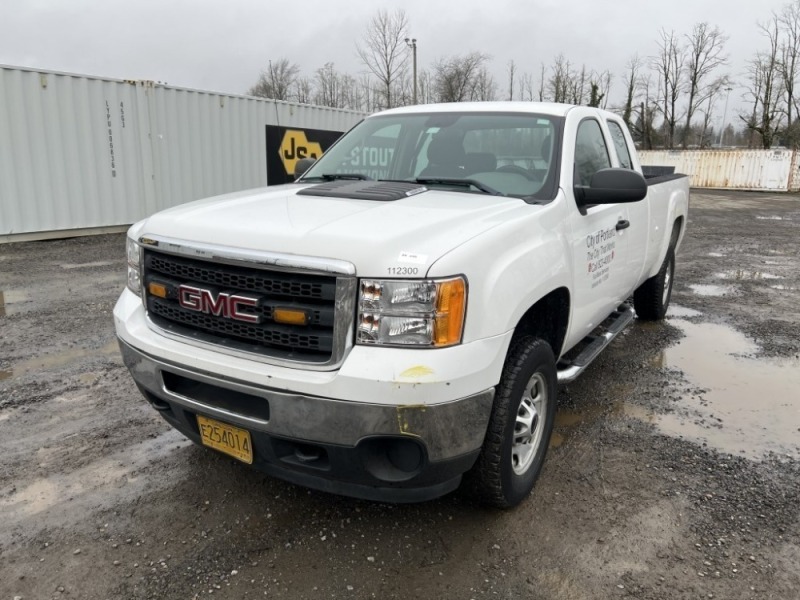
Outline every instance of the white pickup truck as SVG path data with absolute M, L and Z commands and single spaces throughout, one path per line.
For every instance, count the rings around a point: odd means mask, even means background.
M 630 135 L 619 116 L 593 108 L 533 103 L 479 103 L 419 106 L 386 111 L 364 119 L 313 164 L 298 162 L 296 183 L 229 194 L 163 211 L 130 227 L 127 242 L 128 284 L 113 313 L 125 363 L 146 399 L 172 425 L 195 442 L 222 451 L 273 476 L 316 489 L 381 501 L 422 501 L 452 492 L 463 480 L 483 501 L 501 507 L 515 506 L 529 494 L 541 470 L 554 422 L 558 384 L 571 382 L 632 319 L 663 319 L 670 299 L 676 251 L 686 227 L 689 187 L 684 175 L 644 178 Z

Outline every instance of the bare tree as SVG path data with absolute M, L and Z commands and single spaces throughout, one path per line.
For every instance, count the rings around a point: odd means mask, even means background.
M 526 72 L 519 75 L 518 80 L 519 99 L 522 101 L 533 101 L 534 95 L 534 86 L 532 74 Z
M 540 98 L 544 97 L 545 85 L 549 97 L 555 102 L 582 105 L 587 100 L 587 96 L 591 96 L 591 82 L 594 75 L 589 73 L 585 65 L 582 66 L 580 71 L 573 69 L 571 63 L 562 53 L 556 56 L 550 68 L 550 76 L 540 90 Z M 597 86 L 595 100 L 600 106 L 601 96 L 610 83 L 610 73 L 608 78 L 601 82 L 599 76 L 596 82 Z M 544 81 L 545 70 L 543 66 L 542 76 Z
M 360 93 L 363 103 L 363 110 L 370 113 L 379 109 L 378 94 L 376 93 L 374 83 L 374 82 L 368 73 L 363 73 L 356 84 L 359 87 Z
M 753 103 L 753 109 L 750 115 L 744 115 L 740 117 L 745 122 L 747 129 L 760 137 L 761 144 L 764 149 L 771 148 L 781 124 L 780 100 L 784 93 L 780 71 L 780 24 L 777 15 L 773 15 L 772 20 L 765 24 L 759 24 L 762 33 L 767 39 L 769 43 L 769 49 L 765 52 L 758 52 L 750 62 L 748 69 L 749 84 L 748 95 Z
M 699 138 L 698 142 L 701 148 L 709 147 L 713 141 L 711 134 L 711 125 L 715 104 L 717 99 L 723 90 L 731 90 L 730 86 L 731 82 L 727 75 L 716 79 L 707 86 L 705 96 L 705 109 L 698 105 L 698 110 L 703 116 L 699 131 Z
M 292 94 L 295 100 L 300 103 L 309 104 L 313 102 L 313 84 L 312 80 L 305 76 L 297 79 L 294 83 L 294 90 Z
M 586 67 L 584 64 L 579 72 L 568 71 L 569 101 L 575 105 L 583 105 L 587 90 L 587 74 Z
M 628 61 L 626 65 L 626 73 L 624 81 L 626 89 L 626 100 L 623 109 L 622 119 L 630 129 L 631 123 L 631 118 L 635 99 L 639 82 L 639 72 L 642 65 L 641 60 L 638 54 L 634 54 Z
M 703 118 L 701 123 L 698 143 L 701 149 L 704 149 L 710 147 L 712 143 L 710 132 L 714 132 L 711 128 L 711 123 L 714 106 L 714 95 L 709 95 L 705 109 L 701 107 L 698 109 L 702 112 Z
M 268 69 L 262 72 L 257 83 L 247 91 L 248 95 L 280 100 L 289 100 L 291 91 L 300 71 L 298 64 L 290 63 L 287 58 L 282 58 L 275 61 L 270 60 L 268 64 Z
M 407 66 L 408 56 L 408 49 L 405 40 L 408 36 L 408 21 L 405 11 L 398 8 L 393 14 L 386 10 L 380 10 L 371 20 L 363 39 L 363 45 L 357 45 L 357 53 L 362 62 L 378 81 L 380 89 L 385 101 L 383 106 L 390 108 L 397 105 L 394 95 L 397 82 L 401 77 Z
M 662 103 L 660 107 L 664 120 L 664 142 L 667 147 L 674 148 L 675 134 L 677 119 L 677 104 L 684 85 L 685 48 L 681 44 L 674 31 L 667 32 L 664 28 L 660 32 L 660 39 L 658 43 L 659 54 L 652 58 L 652 65 L 658 76 L 661 99 Z
M 639 85 L 643 96 L 643 100 L 639 106 L 639 113 L 636 119 L 632 124 L 631 132 L 635 140 L 638 140 L 643 149 L 652 149 L 654 146 L 656 135 L 654 124 L 656 114 L 658 110 L 658 103 L 655 97 L 651 94 L 652 84 L 650 76 L 639 79 Z
M 545 99 L 545 79 L 546 69 L 544 63 L 541 63 L 541 69 L 539 81 L 538 96 L 538 101 L 543 102 Z
M 572 79 L 573 75 L 570 63 L 562 53 L 555 57 L 553 64 L 550 66 L 550 76 L 547 82 L 547 90 L 553 102 L 562 103 L 568 103 L 572 89 Z
M 509 101 L 514 101 L 514 83 L 515 79 L 516 69 L 515 61 L 513 59 L 508 62 L 509 89 Z
M 707 22 L 701 22 L 694 26 L 691 34 L 686 36 L 688 42 L 687 59 L 685 64 L 688 99 L 686 121 L 682 141 L 682 148 L 687 148 L 692 126 L 692 119 L 698 107 L 708 99 L 709 92 L 713 89 L 709 84 L 708 80 L 714 71 L 727 63 L 727 56 L 723 54 L 724 46 L 728 39 L 717 27 L 711 28 Z
M 780 48 L 780 70 L 786 102 L 786 108 L 787 120 L 786 125 L 787 137 L 793 137 L 793 111 L 797 112 L 798 107 L 795 98 L 795 88 L 800 68 L 800 1 L 796 1 L 785 6 L 778 16 L 778 22 L 784 38 Z M 792 146 L 797 140 L 792 139 Z
M 342 107 L 358 111 L 364 111 L 366 102 L 364 90 L 359 84 L 357 80 L 352 76 L 348 74 L 342 74 L 340 77 L 340 94 Z
M 470 100 L 481 101 L 492 101 L 497 99 L 497 86 L 492 76 L 485 67 L 481 67 L 474 79 L 474 84 Z
M 607 106 L 611 83 L 613 77 L 610 71 L 606 70 L 601 73 L 592 72 L 589 78 L 589 106 L 595 107 L 606 108 Z
M 489 57 L 479 52 L 472 52 L 466 55 L 440 59 L 434 66 L 435 84 L 438 100 L 442 102 L 460 102 L 474 99 L 477 81 L 481 74 L 482 68 Z
M 424 69 L 418 72 L 418 103 L 423 104 L 428 104 L 436 101 L 436 86 L 432 75 L 430 71 Z
M 316 70 L 315 75 L 316 92 L 315 97 L 315 103 L 322 106 L 326 106 L 334 108 L 345 108 L 346 103 L 343 94 L 344 83 L 343 78 L 344 76 L 335 69 L 334 63 L 328 62 L 322 67 Z

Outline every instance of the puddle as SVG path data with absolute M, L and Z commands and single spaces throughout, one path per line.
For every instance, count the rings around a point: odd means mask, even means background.
M 19 290 L 0 290 L 0 317 L 14 314 L 15 310 L 11 305 L 21 303 L 27 301 L 28 297 L 26 292 Z
M 697 310 L 686 307 L 680 306 L 681 305 L 670 304 L 668 310 L 667 317 L 670 318 L 674 317 L 681 318 L 688 318 L 701 316 L 703 313 Z
M 610 404 L 606 403 L 593 404 L 579 411 L 563 409 L 558 410 L 555 419 L 554 428 L 549 447 L 554 448 L 560 447 L 569 436 L 569 430 L 583 423 L 590 423 L 600 418 L 611 418 L 623 416 L 646 422 L 655 422 L 657 417 L 654 413 L 644 407 L 623 401 L 624 399 L 633 393 L 634 389 L 631 384 L 622 384 L 610 387 L 608 392 L 611 396 L 619 399 Z
M 73 503 L 68 505 L 65 501 L 74 501 L 96 510 L 96 505 L 113 501 L 113 497 L 121 492 L 111 493 L 113 489 L 127 488 L 128 497 L 142 492 L 138 483 L 137 472 L 176 451 L 193 445 L 176 430 L 169 430 L 155 438 L 147 440 L 134 447 L 129 447 L 74 471 L 56 474 L 35 480 L 24 487 L 20 487 L 7 498 L 0 498 L 0 507 L 5 519 L 12 521 L 35 516 L 41 526 L 47 521 L 62 522 L 65 514 L 77 512 Z M 152 479 L 148 479 L 150 485 L 154 484 Z
M 785 217 L 775 215 L 771 215 L 769 216 L 756 216 L 755 218 L 758 220 L 776 220 L 774 221 L 791 220 Z
M 734 293 L 734 289 L 732 286 L 705 284 L 690 284 L 689 287 L 694 293 L 701 296 L 718 297 L 728 295 Z
M 765 272 L 741 270 L 735 270 L 735 271 L 716 273 L 715 276 L 721 279 L 741 281 L 744 280 L 767 280 L 782 279 L 783 277 Z
M 725 257 L 725 254 L 724 254 L 717 252 L 711 252 L 707 254 L 710 257 L 720 258 Z
M 61 367 L 78 361 L 83 358 L 101 356 L 112 356 L 118 353 L 118 344 L 115 340 L 98 349 L 93 349 L 77 348 L 58 353 L 40 356 L 17 363 L 9 370 L 0 371 L 0 381 L 21 376 L 27 373 Z M 86 374 L 94 377 L 96 374 Z
M 773 289 L 781 291 L 793 291 L 797 290 L 797 288 L 792 286 L 788 286 L 780 284 L 775 284 L 777 285 L 771 285 L 770 288 Z
M 759 348 L 738 332 L 722 325 L 675 320 L 673 324 L 679 327 L 686 336 L 676 345 L 666 350 L 653 361 L 653 366 L 680 369 L 692 387 L 702 390 L 680 400 L 680 405 L 690 411 L 689 417 L 673 414 L 659 415 L 656 421 L 658 428 L 668 434 L 704 442 L 718 450 L 757 459 L 768 451 L 800 457 L 800 404 L 797 400 L 800 387 L 800 359 L 764 359 L 751 357 Z
M 92 372 L 80 374 L 78 378 L 80 382 L 86 385 L 91 385 L 95 383 L 99 380 L 100 376 L 98 373 Z

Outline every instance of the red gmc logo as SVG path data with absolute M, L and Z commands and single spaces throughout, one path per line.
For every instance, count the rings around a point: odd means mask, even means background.
M 178 289 L 178 299 L 181 306 L 190 310 L 254 324 L 260 323 L 260 316 L 242 311 L 242 307 L 256 307 L 259 299 L 251 297 L 225 293 L 221 293 L 215 296 L 210 290 L 184 285 L 180 285 Z

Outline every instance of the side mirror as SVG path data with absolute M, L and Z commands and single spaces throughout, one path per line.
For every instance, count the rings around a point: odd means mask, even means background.
M 295 181 L 302 176 L 309 168 L 315 164 L 316 160 L 315 158 L 309 158 L 303 158 L 298 160 L 295 165 L 294 176 Z
M 639 173 L 633 170 L 618 168 L 606 168 L 598 171 L 594 174 L 589 187 L 576 185 L 574 189 L 576 200 L 581 204 L 606 204 L 635 202 L 644 199 L 647 194 L 647 184 L 645 178 Z

